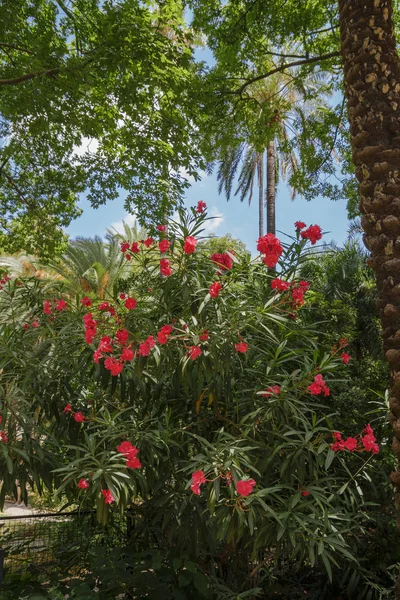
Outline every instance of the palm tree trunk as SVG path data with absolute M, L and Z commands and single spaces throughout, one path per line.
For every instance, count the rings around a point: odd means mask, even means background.
M 258 164 L 259 186 L 259 235 L 261 238 L 264 234 L 264 170 L 263 159 L 263 155 L 261 152 Z
M 353 158 L 359 183 L 360 205 L 365 244 L 371 252 L 370 265 L 376 272 L 378 299 L 377 304 L 381 319 L 385 355 L 391 369 L 390 416 L 394 431 L 393 450 L 400 461 L 400 167 L 400 62 L 396 51 L 391 0 L 339 0 L 341 46 Z M 390 475 L 395 488 L 396 505 L 400 507 L 400 469 Z M 400 600 L 400 582 L 396 587 L 396 598 Z
M 276 182 L 275 169 L 276 169 L 275 158 L 275 151 L 274 142 L 272 141 L 268 143 L 267 150 L 267 175 L 266 198 L 267 227 L 267 233 L 275 234 L 276 231 L 275 216 Z

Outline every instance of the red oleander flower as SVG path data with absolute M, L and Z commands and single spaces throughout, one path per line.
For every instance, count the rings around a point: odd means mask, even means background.
M 338 441 L 342 440 L 342 436 L 340 432 L 333 432 L 333 437 Z
M 139 242 L 136 241 L 131 244 L 130 251 L 133 253 L 139 253 L 140 251 L 140 249 Z
M 322 239 L 322 231 L 320 226 L 316 225 L 312 225 L 305 230 L 301 232 L 301 237 L 304 239 L 309 239 L 312 245 L 316 245 L 315 244 L 318 240 Z
M 148 237 L 147 239 L 143 241 L 143 244 L 147 247 L 145 248 L 149 248 L 154 242 L 153 238 L 152 237 Z
M 126 260 L 130 261 L 131 259 L 131 255 L 130 254 L 126 254 L 125 257 Z
M 309 495 L 309 491 L 307 490 L 302 490 L 301 492 L 301 496 L 306 497 Z
M 85 417 L 81 411 L 77 411 L 73 416 L 75 421 L 79 423 L 81 423 L 85 421 Z
M 286 291 L 290 288 L 290 283 L 281 279 L 277 278 L 276 278 L 271 281 L 271 288 L 276 290 L 280 292 Z
M 171 275 L 172 274 L 172 270 L 170 261 L 167 259 L 161 259 L 160 262 L 160 273 L 164 276 L 166 277 Z
M 49 300 L 45 300 L 43 303 L 43 312 L 48 315 L 51 315 L 52 313 L 51 307 L 51 303 Z
M 157 334 L 157 339 L 160 344 L 166 344 L 168 340 L 169 335 L 173 332 L 173 327 L 169 325 L 164 325 L 161 329 Z
M 55 310 L 60 311 L 64 310 L 67 306 L 67 304 L 64 299 L 60 299 L 57 303 L 55 307 Z
M 103 353 L 97 349 L 93 354 L 93 359 L 94 363 L 98 364 L 103 357 Z
M 123 292 L 119 294 L 119 299 L 123 300 L 127 298 L 127 297 L 126 293 L 123 293 Z
M 137 447 L 134 446 L 131 442 L 127 441 L 124 441 L 116 448 L 118 452 L 126 456 L 133 457 L 137 455 L 139 451 Z
M 301 221 L 297 221 L 293 224 L 295 225 L 296 229 L 300 230 L 305 228 L 306 226 L 307 225 L 303 222 Z
M 24 323 L 23 327 L 24 329 L 28 329 L 29 328 L 29 324 L 25 323 Z
M 348 364 L 351 358 L 350 355 L 344 352 L 341 355 L 342 362 L 345 364 Z
M 125 308 L 129 309 L 127 310 L 132 310 L 136 308 L 137 304 L 137 300 L 133 298 L 128 297 L 125 301 L 124 304 Z
M 202 350 L 200 346 L 199 346 L 194 345 L 189 348 L 189 355 L 190 359 L 194 361 L 195 360 L 202 354 Z
M 351 452 L 352 452 L 356 449 L 357 445 L 357 439 L 352 437 L 348 437 L 344 442 L 344 444 L 345 448 Z
M 112 376 L 116 376 L 122 372 L 123 368 L 123 363 L 117 360 L 117 359 L 113 357 L 109 357 L 105 359 L 104 363 L 104 367 L 108 370 L 110 371 Z
M 125 329 L 121 329 L 116 332 L 115 336 L 117 340 L 120 345 L 124 345 L 127 343 L 129 336 L 129 334 L 127 330 Z
M 168 240 L 164 239 L 159 242 L 159 247 L 160 253 L 164 253 L 168 251 L 170 246 L 170 242 Z
M 367 424 L 362 432 L 369 435 L 374 435 L 373 429 L 372 428 L 370 424 Z
M 376 437 L 372 434 L 366 434 L 361 439 L 363 446 L 367 451 L 371 451 L 374 447 L 376 442 Z
M 120 248 L 122 253 L 126 253 L 127 251 L 130 247 L 130 243 L 126 241 L 125 241 L 120 244 Z
M 208 341 L 209 337 L 209 335 L 208 331 L 204 330 L 200 335 L 199 337 L 200 341 Z
M 92 302 L 90 298 L 86 296 L 80 300 L 80 303 L 85 306 L 88 307 L 90 307 L 92 304 Z
M 330 396 L 330 389 L 327 387 L 325 382 L 321 374 L 319 374 L 314 377 L 314 382 L 308 386 L 308 390 L 311 394 L 316 395 L 318 395 L 322 393 L 326 396 Z
M 109 311 L 110 307 L 110 306 L 109 302 L 105 302 L 107 301 L 103 302 L 98 305 L 98 309 L 101 311 Z
M 346 347 L 348 344 L 348 340 L 345 338 L 341 338 L 339 341 L 339 347 L 342 348 Z
M 265 255 L 263 261 L 267 266 L 271 268 L 275 267 L 283 251 L 283 249 L 279 240 L 275 235 L 269 233 L 264 236 L 260 237 L 257 242 L 257 250 Z
M 199 200 L 197 204 L 196 211 L 198 213 L 203 213 L 205 210 L 207 206 L 205 202 L 201 200 Z
M 229 254 L 225 253 L 214 253 L 210 258 L 222 271 L 227 270 L 231 270 L 233 266 L 233 262 L 231 257 Z
M 227 471 L 225 475 L 226 483 L 228 485 L 230 485 L 231 484 L 233 479 L 232 476 L 231 472 L 229 471 Z
M 122 351 L 121 356 L 121 360 L 126 361 L 131 361 L 134 357 L 134 351 L 129 348 L 124 348 Z
M 281 391 L 281 390 L 280 386 L 276 385 L 270 387 L 268 387 L 266 392 L 261 394 L 264 397 L 269 397 L 273 395 L 279 395 Z
M 102 494 L 104 498 L 104 502 L 107 504 L 112 504 L 115 500 L 110 490 L 106 489 L 105 490 L 101 490 L 101 494 Z
M 135 456 L 130 456 L 127 461 L 126 463 L 126 467 L 133 469 L 139 469 L 143 466 L 142 465 L 139 459 Z
M 35 320 L 32 322 L 32 327 L 37 328 L 39 327 L 39 322 Z
M 235 344 L 235 348 L 238 353 L 246 353 L 248 349 L 248 344 L 244 342 L 240 342 Z
M 88 489 L 89 487 L 89 481 L 87 479 L 81 478 L 77 484 L 78 488 L 83 489 Z
M 304 290 L 299 287 L 295 287 L 291 289 L 291 297 L 293 302 L 292 307 L 293 309 L 301 307 L 304 303 Z
M 108 353 L 113 351 L 113 347 L 111 343 L 111 338 L 108 336 L 104 336 L 100 339 L 98 347 L 98 351 Z
M 200 495 L 200 486 L 207 481 L 205 477 L 204 473 L 202 470 L 198 470 L 192 474 L 192 482 L 193 482 L 190 488 L 193 493 L 197 495 Z
M 187 236 L 184 243 L 183 248 L 184 253 L 186 254 L 190 254 L 194 252 L 197 244 L 197 240 L 192 236 Z
M 341 451 L 345 450 L 345 441 L 343 440 L 338 440 L 330 445 L 330 448 L 335 452 Z
M 157 230 L 161 232 L 165 232 L 167 229 L 167 225 L 164 225 L 160 224 L 156 226 Z
M 213 298 L 217 298 L 218 297 L 221 290 L 222 290 L 222 286 L 221 283 L 217 282 L 214 282 L 209 288 L 209 292 L 211 297 Z
M 245 480 L 241 480 L 236 483 L 236 487 L 237 493 L 241 496 L 246 497 L 253 492 L 253 488 L 256 484 L 256 481 L 253 479 L 249 479 Z
M 7 443 L 9 441 L 8 438 L 7 434 L 3 431 L 0 431 L 0 441 Z
M 70 403 L 69 403 L 64 407 L 63 412 L 65 413 L 72 412 L 72 407 Z

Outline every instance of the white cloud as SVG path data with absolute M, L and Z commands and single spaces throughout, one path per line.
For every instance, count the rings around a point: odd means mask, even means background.
M 206 233 L 214 233 L 221 225 L 224 221 L 224 216 L 215 205 L 208 210 L 208 216 L 213 218 L 206 221 L 203 226 Z
M 126 213 L 123 219 L 112 223 L 109 229 L 112 231 L 116 230 L 115 231 L 121 234 L 124 234 L 124 228 L 123 223 L 125 222 L 129 227 L 133 227 L 136 221 L 136 215 L 134 214 L 130 214 Z

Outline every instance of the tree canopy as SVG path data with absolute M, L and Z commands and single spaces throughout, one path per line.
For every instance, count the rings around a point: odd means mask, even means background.
M 174 1 L 141 3 L 135 0 L 112 1 L 88 0 L 71 3 L 60 0 L 6 0 L 1 6 L 0 41 L 0 247 L 52 255 L 63 241 L 62 228 L 80 213 L 78 197 L 85 193 L 94 207 L 125 194 L 125 207 L 128 212 L 136 210 L 144 223 L 147 216 L 163 216 L 179 202 L 188 183 L 185 174 L 197 177 L 196 169 L 201 163 L 198 142 L 199 126 L 195 98 L 196 82 L 192 48 L 193 36 L 184 23 L 181 3 Z

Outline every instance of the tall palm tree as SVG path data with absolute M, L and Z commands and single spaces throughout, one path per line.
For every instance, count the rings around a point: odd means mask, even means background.
M 247 90 L 256 105 L 256 117 L 264 127 L 265 117 L 267 113 L 267 127 L 270 134 L 261 150 L 255 143 L 245 141 L 225 149 L 219 160 L 217 178 L 219 183 L 218 192 L 224 191 L 229 201 L 235 178 L 239 170 L 238 180 L 235 195 L 240 195 L 241 202 L 247 198 L 250 204 L 252 200 L 254 185 L 258 185 L 259 225 L 259 235 L 264 235 L 264 203 L 266 208 L 267 233 L 275 233 L 276 228 L 275 203 L 279 173 L 285 182 L 298 170 L 298 159 L 289 142 L 298 135 L 295 126 L 296 121 L 306 119 L 308 115 L 325 105 L 324 99 L 327 93 L 323 72 L 316 73 L 300 80 L 294 71 L 287 69 L 251 86 Z M 307 93 L 311 90 L 320 89 L 319 101 L 307 100 Z M 291 192 L 292 200 L 295 196 L 295 191 L 292 187 Z

